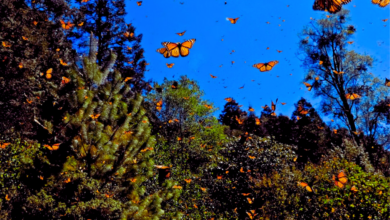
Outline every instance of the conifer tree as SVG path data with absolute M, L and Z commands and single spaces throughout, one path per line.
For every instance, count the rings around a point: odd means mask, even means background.
M 61 59 L 65 62 L 72 61 L 74 54 L 72 51 L 70 42 L 66 41 L 62 27 L 58 24 L 51 21 L 45 12 L 35 9 L 29 8 L 24 1 L 12 0 L 0 1 L 0 44 L 0 115 L 4 116 L 0 118 L 0 138 L 24 137 L 25 138 L 36 138 L 41 135 L 45 136 L 52 132 L 50 126 L 45 125 L 45 121 L 53 121 L 54 104 L 59 101 L 58 90 L 61 83 L 64 67 L 59 60 Z
M 14 219 L 32 218 L 41 219 L 69 218 L 76 219 L 158 219 L 165 214 L 161 203 L 165 200 L 179 197 L 180 190 L 172 188 L 175 182 L 167 181 L 163 187 L 152 187 L 155 183 L 154 164 L 152 157 L 156 140 L 151 134 L 151 127 L 148 119 L 145 115 L 146 111 L 142 106 L 143 98 L 139 93 L 134 97 L 129 95 L 131 89 L 127 82 L 118 71 L 114 71 L 112 80 L 106 79 L 115 62 L 116 55 L 111 52 L 111 59 L 107 66 L 101 69 L 96 63 L 97 42 L 91 33 L 90 41 L 91 49 L 88 56 L 83 56 L 83 69 L 79 70 L 75 64 L 67 71 L 65 76 L 71 80 L 61 88 L 67 91 L 74 87 L 74 92 L 68 93 L 69 106 L 63 118 L 62 130 L 56 130 L 53 138 L 48 140 L 43 150 L 47 157 L 47 163 L 41 163 L 34 171 L 40 175 L 30 177 L 30 181 L 23 183 L 31 190 L 27 195 L 22 211 L 15 214 Z
M 84 38 L 88 36 L 92 31 L 97 38 L 98 42 L 97 61 L 99 65 L 104 66 L 110 59 L 110 55 L 108 52 L 111 48 L 117 55 L 117 62 L 113 65 L 117 70 L 121 72 L 124 77 L 130 77 L 129 81 L 133 91 L 137 92 L 148 88 L 148 83 L 144 81 L 144 72 L 147 64 L 144 59 L 143 53 L 144 51 L 141 47 L 140 43 L 142 39 L 142 34 L 136 35 L 135 28 L 131 23 L 126 25 L 124 18 L 126 14 L 124 0 L 118 0 L 114 1 L 108 0 L 91 0 L 87 1 L 77 0 L 80 10 L 84 15 L 73 19 L 73 23 L 78 26 L 72 30 L 67 37 L 73 41 L 79 53 L 86 53 L 89 49 L 89 45 L 85 44 Z

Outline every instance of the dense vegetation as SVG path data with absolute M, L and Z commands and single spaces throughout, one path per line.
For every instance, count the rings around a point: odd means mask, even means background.
M 146 64 L 141 46 L 142 35 L 134 35 L 135 27 L 123 23 L 125 1 L 90 0 L 84 4 L 79 0 L 73 9 L 63 0 L 40 1 L 6 0 L 0 2 L 0 12 L 8 16 L 0 16 L 0 116 L 0 151 L 0 219 L 390 219 L 390 153 L 384 148 L 390 144 L 389 128 L 390 112 L 389 88 L 366 70 L 373 62 L 372 57 L 345 50 L 345 45 L 350 36 L 354 34 L 354 27 L 347 25 L 348 12 L 343 10 L 332 17 L 319 20 L 303 30 L 300 49 L 306 74 L 305 79 L 317 96 L 322 98 L 321 111 L 343 121 L 343 125 L 326 124 L 310 103 L 303 98 L 297 102 L 292 117 L 274 114 L 277 102 L 265 107 L 259 116 L 241 109 L 239 103 L 232 98 L 226 98 L 227 103 L 218 119 L 213 114 L 216 109 L 213 104 L 203 99 L 204 94 L 196 81 L 182 75 L 178 81 L 165 79 L 161 84 L 146 82 L 143 76 Z M 347 94 L 360 94 L 361 98 L 349 99 Z

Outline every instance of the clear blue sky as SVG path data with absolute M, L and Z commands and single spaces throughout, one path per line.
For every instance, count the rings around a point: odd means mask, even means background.
M 242 109 L 247 110 L 249 105 L 255 108 L 257 116 L 262 111 L 261 107 L 279 97 L 279 102 L 286 102 L 287 105 L 277 105 L 277 113 L 290 116 L 294 108 L 293 104 L 303 97 L 307 99 L 317 108 L 319 100 L 315 100 L 302 83 L 305 72 L 297 56 L 298 48 L 298 34 L 310 21 L 310 17 L 318 19 L 326 15 L 326 12 L 311 10 L 314 0 L 296 1 L 228 0 L 225 6 L 225 0 L 144 0 L 141 6 L 136 5 L 136 1 L 127 1 L 125 23 L 132 23 L 136 28 L 136 34 L 143 34 L 142 46 L 145 51 L 144 56 L 149 65 L 145 77 L 161 83 L 164 77 L 171 79 L 178 79 L 181 74 L 197 81 L 205 93 L 205 99 L 209 100 L 220 110 L 216 112 L 218 116 L 226 102 L 223 98 L 232 97 L 243 105 Z M 353 25 L 358 29 L 353 38 L 354 44 L 347 46 L 352 50 L 372 56 L 376 61 L 370 71 L 381 78 L 390 77 L 389 67 L 390 63 L 389 40 L 390 26 L 389 21 L 383 23 L 382 19 L 389 18 L 389 6 L 381 8 L 377 5 L 373 5 L 370 0 L 354 0 L 343 7 L 350 10 L 351 19 L 348 23 Z M 156 51 L 164 41 L 181 42 L 195 37 L 196 41 L 188 57 L 172 58 L 166 59 Z M 251 66 L 256 63 L 272 61 L 277 59 L 279 63 L 271 72 L 262 72 Z M 237 24 L 231 24 L 226 17 L 234 18 L 239 17 Z M 174 63 L 173 68 L 168 69 L 165 63 Z M 187 31 L 183 36 L 179 36 L 174 33 Z M 211 78 L 210 74 L 217 76 L 216 80 Z M 244 90 L 238 88 L 245 84 Z M 282 54 L 276 51 L 283 50 Z

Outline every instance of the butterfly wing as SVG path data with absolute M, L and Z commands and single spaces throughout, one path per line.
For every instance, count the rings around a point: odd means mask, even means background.
M 179 44 L 177 43 L 167 42 L 163 42 L 162 45 L 169 51 L 170 55 L 176 58 L 179 57 Z
M 384 7 L 388 5 L 389 5 L 390 1 L 390 0 L 381 0 L 381 1 L 379 5 L 380 7 Z
M 386 78 L 385 82 L 385 86 L 390 87 L 390 80 Z
M 345 185 L 348 181 L 347 176 L 344 172 L 345 171 L 341 171 L 338 175 L 338 178 L 339 182 L 340 182 Z
M 158 52 L 162 54 L 165 58 L 169 58 L 170 56 L 170 54 L 167 48 L 163 47 L 165 48 L 160 48 L 156 50 Z
M 190 50 L 195 42 L 195 39 L 191 39 L 186 41 L 182 43 L 181 42 L 180 49 L 180 55 L 183 57 L 185 57 L 189 55 L 189 48 Z

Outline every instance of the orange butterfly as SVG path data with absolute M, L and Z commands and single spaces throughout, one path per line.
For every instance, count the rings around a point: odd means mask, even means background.
M 169 166 L 161 165 L 153 165 L 158 169 L 169 169 L 170 167 Z
M 272 69 L 275 65 L 279 63 L 279 61 L 271 61 L 267 63 L 258 63 L 253 65 L 253 67 L 257 68 L 258 69 L 262 72 L 268 71 L 272 70 Z
M 283 52 L 281 50 L 277 50 L 278 54 L 279 53 Z
M 390 2 L 389 0 L 372 0 L 373 5 L 374 4 L 378 4 L 380 7 L 384 7 L 387 6 Z
M 158 52 L 162 54 L 164 54 L 162 55 L 166 58 L 169 58 L 171 56 L 167 48 L 163 47 L 165 48 L 160 48 L 156 50 Z
M 137 1 L 137 5 L 140 6 L 142 5 L 142 1 Z
M 252 193 L 240 193 L 244 196 L 248 196 Z
M 177 35 L 182 36 L 184 35 L 186 31 L 184 31 L 180 33 L 176 33 Z
M 342 71 L 339 72 L 335 70 L 333 70 L 333 74 L 334 73 L 338 75 L 345 73 Z
M 191 49 L 196 40 L 197 39 L 191 39 L 186 41 L 185 41 L 182 43 L 163 42 L 162 44 L 169 52 L 171 56 L 176 58 L 180 56 L 185 57 L 189 55 L 189 49 Z
M 39 23 L 37 21 L 33 21 L 33 23 L 35 26 Z
M 256 216 L 259 215 L 255 213 L 255 210 L 250 210 L 250 212 L 246 212 L 250 219 L 252 219 Z
M 60 143 L 58 143 L 51 146 L 49 145 L 44 145 L 44 147 L 45 147 L 52 151 L 53 150 L 58 150 L 59 148 Z
M 256 123 L 255 121 L 256 125 L 260 125 L 261 123 L 260 119 L 259 118 L 255 118 Z
M 381 21 L 385 22 L 389 19 L 384 19 Z
M 174 64 L 175 63 L 168 64 L 167 62 L 166 64 L 168 68 L 172 68 Z
M 284 105 L 287 104 L 283 102 L 280 104 Z
M 85 3 L 89 1 L 90 0 L 82 0 L 81 3 Z
M 172 187 L 175 189 L 182 189 L 182 186 L 178 186 L 176 185 Z
M 317 125 L 317 128 L 321 130 L 325 128 Z
M 333 131 L 336 135 L 337 133 L 337 129 L 333 129 Z
M 251 159 L 255 159 L 257 157 L 248 155 L 249 158 Z
M 160 101 L 156 103 L 156 108 L 159 112 L 162 108 L 162 104 L 163 104 L 162 98 Z
M 232 98 L 226 98 L 224 99 L 228 102 L 231 102 L 232 100 Z
M 318 75 L 315 79 L 317 82 L 319 80 L 319 76 Z
M 249 204 L 252 204 L 254 199 L 252 198 L 251 200 L 248 196 L 247 199 L 247 200 Z
M 308 89 L 308 91 L 311 91 L 312 87 L 312 85 L 306 82 L 304 82 L 304 84 Z
M 51 68 L 47 70 L 46 73 L 46 78 L 48 79 L 52 78 L 52 73 L 53 69 Z
M 65 66 L 69 65 L 61 59 L 58 60 L 60 60 L 60 64 L 64 66 Z
M 236 120 L 239 124 L 243 124 L 244 120 L 245 119 L 239 119 L 236 115 Z
M 385 82 L 385 86 L 390 87 L 390 80 L 386 78 Z
M 96 120 L 100 115 L 101 114 L 97 114 L 93 115 L 88 115 L 94 120 Z
M 69 20 L 66 24 L 63 20 L 60 20 L 61 24 L 62 24 L 62 28 L 66 30 L 68 30 L 74 26 L 74 24 L 71 24 Z
M 236 24 L 236 23 L 239 18 L 239 17 L 235 18 L 227 18 L 232 24 Z
M 320 60 L 319 63 L 319 65 L 322 65 L 323 63 L 324 62 Z
M 20 69 L 23 68 L 23 63 L 21 61 L 18 66 Z
M 349 93 L 345 95 L 346 98 L 350 100 L 354 100 L 360 98 L 361 98 L 361 96 L 355 93 Z
M 316 10 L 327 11 L 331 13 L 335 13 L 341 10 L 343 4 L 346 4 L 352 1 L 350 0 L 316 0 L 313 6 L 313 10 Z
M 345 186 L 348 181 L 347 176 L 343 170 L 342 170 L 337 176 L 336 178 L 334 174 L 332 177 L 332 179 L 337 187 L 342 188 Z
M 346 43 L 351 44 L 355 43 L 353 42 L 355 41 L 349 41 Z
M 83 26 L 84 22 L 82 22 L 78 24 L 79 28 L 81 26 Z
M 70 82 L 70 78 L 64 77 L 62 77 L 62 79 L 61 84 L 63 84 L 61 85 L 66 84 Z
M 213 78 L 217 78 L 218 77 L 211 74 L 209 75 Z
M 9 145 L 11 144 L 9 143 L 2 143 L 4 144 L 0 144 L 0 149 L 3 149 Z
M 124 82 L 128 82 L 126 81 L 133 79 L 133 77 L 126 77 L 124 81 Z
M 354 186 L 352 186 L 351 189 L 351 191 L 355 192 L 354 193 L 358 192 L 358 188 Z
M 2 43 L 3 47 L 7 47 L 5 48 L 9 47 L 8 48 L 11 47 L 11 44 L 5 41 L 2 41 Z
M 298 113 L 303 115 L 308 114 L 309 111 L 304 109 L 303 108 L 302 106 L 298 106 L 298 110 L 297 108 Z
M 184 178 L 185 182 L 189 183 L 193 180 L 191 179 L 185 179 Z
M 209 109 L 212 109 L 212 105 L 210 105 L 204 104 L 205 107 Z
M 178 87 L 178 82 L 174 81 L 172 85 L 171 86 L 172 89 L 177 89 Z
M 298 182 L 298 185 L 306 189 L 307 191 L 312 192 L 314 191 L 312 189 L 307 183 L 303 182 Z
M 272 111 L 271 116 L 276 116 L 276 114 L 277 113 L 273 112 Z
M 276 106 L 273 102 L 272 100 L 271 103 L 271 108 L 274 112 L 276 110 Z
M 252 107 L 249 107 L 248 111 L 252 112 L 255 111 Z
M 224 177 L 222 176 L 217 176 L 217 179 L 222 179 Z

